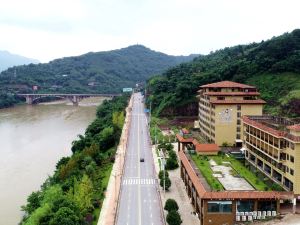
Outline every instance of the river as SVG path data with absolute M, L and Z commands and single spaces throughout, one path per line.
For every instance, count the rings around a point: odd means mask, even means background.
M 66 102 L 61 101 L 31 106 L 29 105 L 22 105 L 7 109 L 0 109 L 0 225 L 17 225 L 23 214 L 21 210 L 21 205 L 25 205 L 27 197 L 32 191 L 36 191 L 49 175 L 53 174 L 57 162 L 61 157 L 71 155 L 71 142 L 76 138 L 78 134 L 83 134 L 87 126 L 95 118 L 96 106 L 104 99 L 94 98 L 82 100 L 79 106 L 74 106 Z

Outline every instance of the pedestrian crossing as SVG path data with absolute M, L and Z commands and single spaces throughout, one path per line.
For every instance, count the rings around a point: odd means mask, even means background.
M 123 179 L 123 185 L 153 185 L 157 183 L 156 179 L 149 178 L 145 179 L 135 178 L 129 178 L 127 179 Z

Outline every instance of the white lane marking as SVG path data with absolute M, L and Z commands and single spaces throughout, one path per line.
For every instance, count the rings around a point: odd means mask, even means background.
M 143 179 L 133 178 L 129 178 L 127 179 L 123 179 L 123 183 L 121 184 L 126 185 L 155 185 L 157 181 L 155 180 L 157 179 L 149 178 Z

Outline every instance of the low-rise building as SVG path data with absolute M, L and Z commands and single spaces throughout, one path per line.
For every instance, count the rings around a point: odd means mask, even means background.
M 300 196 L 300 124 L 296 124 L 288 119 L 272 116 L 243 116 L 244 142 L 245 158 L 252 167 L 258 170 L 274 182 L 278 184 L 287 191 L 293 191 L 298 196 Z
M 196 213 L 200 220 L 202 225 L 215 225 L 226 224 L 231 225 L 239 223 L 237 222 L 259 220 L 274 217 L 280 213 L 280 200 L 287 199 L 293 199 L 294 196 L 292 192 L 265 191 L 249 190 L 235 190 L 213 191 L 190 156 L 187 149 L 188 145 L 191 141 L 190 139 L 186 139 L 179 135 L 177 135 L 179 150 L 178 154 L 180 162 L 180 174 L 186 188 L 187 193 L 190 199 Z
M 242 128 L 241 130 L 242 123 L 241 119 L 243 115 L 262 115 L 262 110 L 264 103 L 266 102 L 259 98 L 260 94 L 254 86 L 228 81 L 214 83 L 200 86 L 200 90 L 198 91 L 199 103 L 199 124 L 201 135 L 209 142 L 215 143 L 220 146 L 225 143 L 230 144 L 228 145 L 242 146 Z

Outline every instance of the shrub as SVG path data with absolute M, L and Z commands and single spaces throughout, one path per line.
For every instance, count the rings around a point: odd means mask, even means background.
M 164 177 L 164 171 L 162 170 L 161 170 L 158 175 L 159 179 L 163 179 Z M 167 171 L 165 171 L 165 176 L 165 177 L 169 177 L 169 175 Z
M 170 225 L 178 225 L 182 224 L 182 221 L 180 216 L 178 212 L 176 211 L 170 211 L 167 216 L 166 219 L 167 223 Z
M 171 186 L 171 181 L 168 176 L 167 178 L 166 176 L 165 181 L 165 190 L 169 190 L 169 189 Z M 160 181 L 160 185 L 163 189 L 164 185 L 164 179 L 161 179 Z
M 173 199 L 167 199 L 166 203 L 165 204 L 164 209 L 169 212 L 172 211 L 178 211 L 179 208 L 177 202 Z
M 170 170 L 172 170 L 178 168 L 179 165 L 178 164 L 177 160 L 170 158 L 168 158 L 166 162 L 166 164 L 165 169 Z

